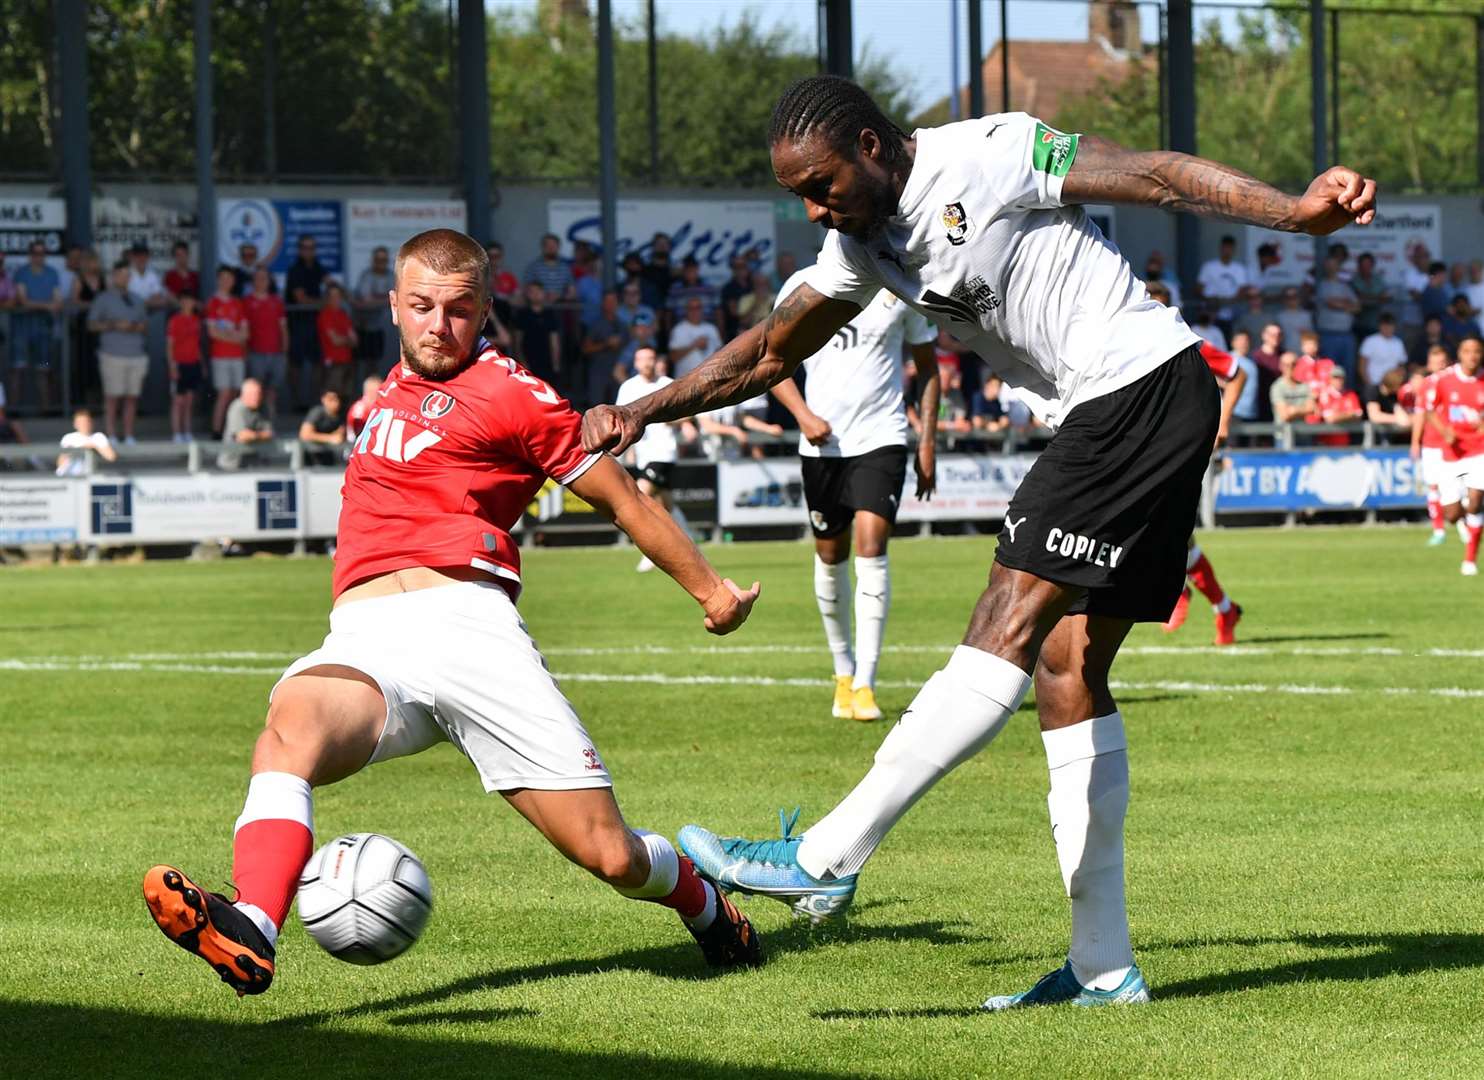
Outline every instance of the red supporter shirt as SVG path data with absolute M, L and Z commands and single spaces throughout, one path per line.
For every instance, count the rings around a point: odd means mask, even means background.
M 346 417 L 347 433 L 347 439 L 353 441 L 361 432 L 371 411 L 376 405 L 377 398 L 374 396 L 369 398 L 363 397 L 354 402 L 347 411 Z
M 1316 396 L 1328 388 L 1330 375 L 1335 366 L 1333 360 L 1321 357 L 1312 358 L 1302 355 L 1297 358 L 1292 376 L 1296 381 L 1309 384 L 1313 387 Z
M 1451 367 L 1441 372 L 1430 374 L 1425 377 L 1423 390 L 1415 408 L 1424 413 L 1433 410 L 1436 406 L 1436 395 L 1438 380 L 1453 369 Z M 1420 440 L 1420 445 L 1425 448 L 1442 448 L 1445 444 L 1444 437 L 1424 418 Z
M 1201 355 L 1207 364 L 1213 375 L 1219 378 L 1229 380 L 1235 377 L 1240 368 L 1234 356 L 1218 348 L 1203 340 L 1201 346 Z
M 337 345 L 330 338 L 331 332 L 347 337 L 353 330 L 350 312 L 344 307 L 325 306 L 318 314 L 317 323 L 322 358 L 326 367 L 352 363 L 352 347 L 348 345 Z
M 1438 380 L 1434 408 L 1457 438 L 1452 444 L 1444 446 L 1444 459 L 1452 461 L 1484 454 L 1484 432 L 1479 425 L 1484 418 L 1484 379 L 1477 375 L 1468 378 L 1456 365 L 1441 374 Z
M 282 321 L 286 315 L 284 302 L 280 297 L 271 293 L 261 297 L 249 293 L 242 298 L 248 324 L 248 352 L 264 354 L 280 354 L 286 351 Z
M 204 313 L 207 322 L 217 324 L 218 329 L 241 331 L 246 319 L 242 301 L 235 297 L 222 297 L 214 295 L 206 303 Z M 246 347 L 243 342 L 230 342 L 213 339 L 209 343 L 211 359 L 239 359 L 245 357 Z
M 477 360 L 449 380 L 425 380 L 400 363 L 390 373 L 353 448 L 343 486 L 333 584 L 333 595 L 373 576 L 411 567 L 475 567 L 499 578 L 514 599 L 520 591 L 520 556 L 509 532 L 548 476 L 565 485 L 581 476 L 600 456 L 582 450 L 579 414 L 549 386 L 481 340 Z
M 520 280 L 511 272 L 507 270 L 501 270 L 494 277 L 493 284 L 493 291 L 498 297 L 507 298 L 513 296 L 520 291 Z
M 179 312 L 171 317 L 167 325 L 167 334 L 173 349 L 173 361 L 179 365 L 199 364 L 201 357 L 201 319 L 196 315 Z
M 182 272 L 173 268 L 165 273 L 163 280 L 164 287 L 174 296 L 190 295 L 194 296 L 198 295 L 200 286 L 199 277 L 195 271 L 189 271 Z

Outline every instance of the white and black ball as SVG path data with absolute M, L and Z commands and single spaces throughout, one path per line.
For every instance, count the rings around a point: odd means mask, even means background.
M 410 948 L 420 936 L 432 911 L 432 888 L 423 864 L 408 848 L 387 836 L 371 833 L 345 835 L 327 843 L 314 853 L 301 874 L 297 901 L 299 916 L 310 936 L 331 955 L 353 964 L 370 965 L 392 960 Z

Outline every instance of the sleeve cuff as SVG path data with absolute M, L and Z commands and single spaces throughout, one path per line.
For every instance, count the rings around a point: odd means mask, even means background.
M 560 475 L 553 475 L 552 479 L 565 487 L 580 477 L 602 458 L 603 454 L 587 454 L 572 468 Z

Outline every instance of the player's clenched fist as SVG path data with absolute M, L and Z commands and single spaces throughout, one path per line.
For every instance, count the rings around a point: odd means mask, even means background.
M 643 434 L 645 426 L 629 407 L 602 404 L 592 407 L 584 414 L 582 422 L 582 440 L 584 449 L 590 453 L 606 451 L 616 456 L 621 454 Z
M 725 635 L 739 628 L 746 620 L 760 592 L 760 583 L 756 581 L 745 592 L 730 579 L 723 579 L 703 604 L 705 612 L 704 624 L 708 632 L 718 635 Z
M 1327 235 L 1344 226 L 1352 224 L 1367 225 L 1375 218 L 1376 182 L 1344 166 L 1334 166 L 1316 178 L 1298 202 L 1295 220 L 1299 231 L 1315 235 Z

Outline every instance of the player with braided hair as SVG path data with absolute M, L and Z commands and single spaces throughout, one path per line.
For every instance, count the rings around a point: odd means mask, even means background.
M 785 379 L 885 288 L 972 348 L 1010 385 L 1032 401 L 1056 433 L 1010 501 L 990 575 L 960 646 L 924 687 L 883 742 L 866 777 L 835 809 L 801 835 L 754 842 L 687 825 L 679 840 L 700 871 L 727 888 L 775 896 L 815 920 L 843 911 L 853 898 L 858 873 L 895 823 L 937 780 L 994 740 L 1034 684 L 1050 777 L 1049 810 L 1073 923 L 1067 963 L 1022 993 L 989 998 L 987 1009 L 1070 1002 L 1094 1004 L 1146 1001 L 1149 992 L 1131 951 L 1124 899 L 1123 828 L 1129 793 L 1125 730 L 1108 682 L 1111 663 L 1135 621 L 1164 622 L 1183 586 L 1187 545 L 1219 420 L 1218 396 L 1195 334 L 1173 309 L 1155 302 L 1080 204 L 1135 203 L 1321 236 L 1375 217 L 1375 183 L 1346 167 L 1331 167 L 1295 197 L 1217 163 L 1170 151 L 1131 152 L 1095 136 L 1060 132 L 1024 113 L 1003 113 L 904 134 L 853 82 L 817 75 L 787 89 L 773 113 L 771 155 L 776 179 L 801 199 L 809 219 L 830 229 L 818 264 L 765 322 L 735 338 L 694 371 L 631 406 L 597 406 L 584 417 L 584 446 L 622 451 L 645 427 L 744 400 Z

